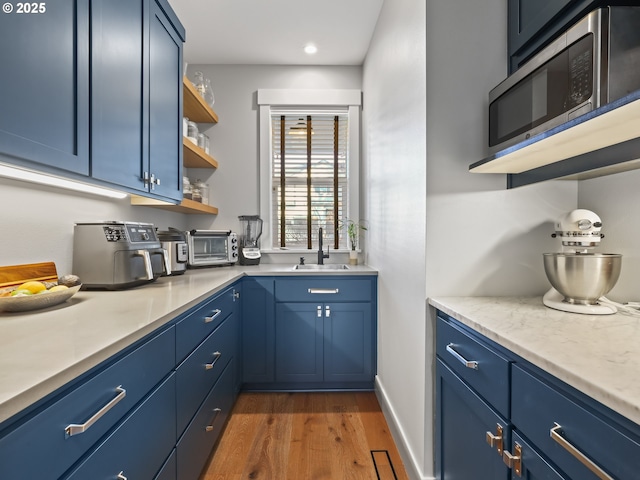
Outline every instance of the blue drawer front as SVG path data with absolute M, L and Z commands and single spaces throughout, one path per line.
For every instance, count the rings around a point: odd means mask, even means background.
M 232 315 L 220 325 L 177 369 L 177 431 L 180 436 L 211 388 L 215 383 L 229 361 L 234 355 L 236 343 L 235 319 Z
M 175 366 L 175 329 L 171 327 L 86 382 L 15 430 L 0 439 L 0 461 L 2 476 L 8 478 L 58 478 L 96 442 L 106 433 Z M 71 424 L 83 424 L 118 395 L 116 389 L 119 385 L 126 391 L 123 398 L 84 432 L 65 438 L 65 428 Z
M 177 463 L 178 473 L 177 477 L 181 480 L 197 480 L 223 428 L 232 408 L 235 397 L 233 379 L 233 359 L 222 374 L 177 445 Z
M 509 419 L 509 360 L 494 350 L 442 318 L 438 317 L 437 323 L 436 350 L 437 355 L 459 376 L 473 388 L 505 417 Z M 455 357 L 451 350 L 467 360 L 476 361 L 478 365 L 477 369 L 468 368 Z M 450 346 L 449 351 L 446 346 Z
M 177 480 L 177 456 L 175 448 L 169 457 L 154 480 Z
M 613 477 L 622 480 L 638 478 L 640 470 L 640 440 L 618 429 L 611 422 L 607 422 L 576 401 L 569 395 L 553 388 L 515 364 L 512 371 L 512 420 L 517 429 L 540 449 L 546 452 L 552 461 L 572 479 L 589 480 L 598 478 L 564 448 L 550 437 L 550 431 L 556 423 L 560 425 L 565 439 Z
M 221 323 L 233 310 L 234 298 L 234 288 L 229 288 L 201 305 L 194 311 L 178 322 L 176 326 L 176 355 L 177 361 L 181 361 L 192 352 L 194 348 Z
M 126 477 L 133 479 L 152 479 L 159 471 L 175 443 L 175 422 L 173 421 L 175 413 L 175 375 L 171 375 L 159 388 L 136 409 L 99 447 L 68 476 L 66 480 L 113 480 L 121 472 Z M 39 478 L 52 478 L 46 475 Z
M 324 302 L 347 301 L 363 301 L 368 302 L 373 300 L 373 279 L 353 279 L 318 277 L 301 277 L 296 278 L 276 279 L 275 286 L 275 298 L 276 302 L 292 302 L 301 301 Z

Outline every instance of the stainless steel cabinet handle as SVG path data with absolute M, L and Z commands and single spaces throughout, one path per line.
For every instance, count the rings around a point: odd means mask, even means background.
M 215 408 L 213 411 L 215 414 L 210 423 L 205 427 L 205 431 L 208 432 L 212 431 L 214 427 L 213 426 L 218 415 L 221 413 L 221 409 L 219 408 Z
M 550 429 L 550 437 L 559 444 L 600 479 L 605 480 L 613 480 L 613 478 L 605 472 L 596 464 L 567 440 L 566 440 L 562 434 L 562 428 L 558 423 L 554 422 L 555 426 Z
M 213 353 L 214 359 L 211 363 L 205 364 L 205 369 L 208 370 L 213 369 L 216 363 L 221 356 L 222 355 L 221 352 L 217 351 Z
M 330 306 L 326 305 L 328 306 L 325 306 L 325 317 L 328 318 L 331 316 Z
M 449 343 L 446 347 L 447 352 L 454 356 L 454 358 L 460 362 L 468 368 L 478 370 L 478 361 L 470 361 L 466 359 L 456 351 L 452 348 L 455 346 L 453 343 Z
M 127 480 L 127 478 L 123 473 L 123 471 L 122 471 L 117 475 L 116 479 L 119 480 Z
M 97 421 L 118 403 L 126 397 L 126 390 L 120 385 L 115 390 L 117 395 L 83 424 L 70 424 L 65 429 L 65 433 L 67 438 L 71 436 L 85 432 L 87 430 Z
M 319 306 L 317 306 L 317 317 L 320 318 L 322 317 L 322 308 L 319 304 Z
M 308 293 L 313 294 L 336 294 L 340 293 L 338 288 L 332 289 L 312 288 L 308 288 Z
M 211 322 L 223 312 L 219 309 L 215 309 L 212 313 L 212 315 L 205 317 L 205 323 L 209 323 Z

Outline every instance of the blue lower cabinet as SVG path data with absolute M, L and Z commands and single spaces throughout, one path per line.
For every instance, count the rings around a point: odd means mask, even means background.
M 234 354 L 235 340 L 235 316 L 230 316 L 212 333 L 202 343 L 176 370 L 177 384 L 177 435 L 181 435 L 207 394 L 218 379 L 227 364 Z
M 255 278 L 244 278 L 242 288 L 242 342 L 243 364 L 242 376 L 245 383 L 250 385 L 261 384 L 269 384 L 275 381 L 275 314 L 274 291 L 274 279 L 270 277 L 257 277 Z
M 174 449 L 156 477 L 155 476 L 154 480 L 177 480 L 177 457 L 176 450 Z
M 275 335 L 276 339 L 276 382 L 322 382 L 324 377 L 323 372 L 323 329 L 324 313 L 321 306 L 307 303 L 279 303 L 276 307 Z
M 518 480 L 522 479 L 531 480 L 572 480 L 568 477 L 563 476 L 551 465 L 515 431 L 512 434 L 513 441 L 509 453 L 513 458 L 511 480 Z
M 106 434 L 175 367 L 175 328 L 171 327 L 157 334 L 140 346 L 78 385 L 54 403 L 28 418 L 17 428 L 4 435 L 0 435 L 0 476 L 10 478 L 57 478 L 65 472 Z M 30 460 L 38 457 L 37 463 Z
M 506 480 L 510 478 L 510 470 L 503 461 L 501 445 L 510 445 L 510 424 L 498 414 L 480 397 L 439 359 L 437 359 L 436 372 L 436 479 L 477 479 Z M 487 443 L 488 433 L 496 437 L 493 446 Z M 502 435 L 498 430 L 499 425 L 502 429 Z M 497 437 L 502 437 L 501 441 Z
M 70 480 L 113 480 L 119 475 L 133 479 L 152 479 L 159 472 L 175 444 L 176 429 L 175 424 L 176 403 L 175 398 L 175 374 L 172 374 L 142 403 L 83 461 L 65 479 Z
M 197 480 L 207 461 L 223 429 L 232 408 L 235 397 L 233 358 L 229 363 L 182 436 L 177 445 L 177 478 L 181 480 Z

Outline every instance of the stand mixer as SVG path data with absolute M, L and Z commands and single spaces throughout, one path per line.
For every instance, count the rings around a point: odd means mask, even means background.
M 555 309 L 575 313 L 603 315 L 617 313 L 617 308 L 609 302 L 605 303 L 598 301 L 613 288 L 620 275 L 622 254 L 608 254 L 592 253 L 591 250 L 599 245 L 603 237 L 601 233 L 602 221 L 593 211 L 578 209 L 570 212 L 559 219 L 555 224 L 555 232 L 551 237 L 561 237 L 562 251 L 558 253 L 543 253 L 545 273 L 553 288 L 546 293 L 542 299 L 545 306 Z

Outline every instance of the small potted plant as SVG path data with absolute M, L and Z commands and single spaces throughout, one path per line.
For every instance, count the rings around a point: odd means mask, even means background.
M 366 231 L 367 229 L 361 221 L 356 222 L 347 218 L 346 222 L 347 228 L 347 233 L 349 241 L 350 247 L 350 264 L 357 264 L 358 253 L 357 248 L 359 244 L 359 239 L 360 231 Z

